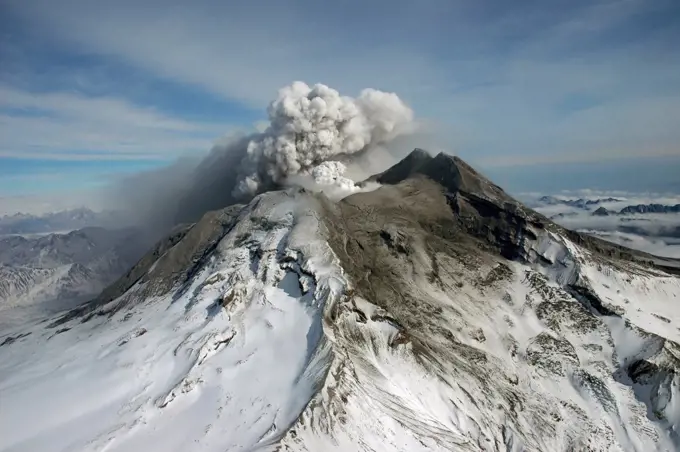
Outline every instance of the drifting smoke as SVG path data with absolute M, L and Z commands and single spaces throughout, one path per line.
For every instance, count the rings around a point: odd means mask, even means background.
M 335 90 L 320 84 L 311 87 L 301 82 L 296 82 L 279 91 L 278 97 L 268 106 L 268 124 L 263 131 L 231 138 L 215 145 L 207 157 L 200 162 L 182 161 L 168 169 L 140 174 L 128 178 L 116 187 L 112 204 L 123 205 L 133 221 L 162 234 L 176 224 L 196 221 L 207 211 L 214 210 L 239 202 L 246 202 L 256 194 L 290 184 L 295 184 L 329 192 L 347 194 L 358 190 L 346 174 L 367 177 L 357 167 L 379 171 L 385 168 L 376 168 L 375 160 L 385 160 L 385 146 L 416 130 L 412 110 L 395 94 L 369 89 L 363 90 L 357 98 L 342 96 Z M 346 164 L 353 168 L 345 174 Z
M 339 95 L 337 91 L 321 84 L 310 87 L 301 81 L 279 90 L 278 98 L 270 104 L 268 111 L 270 125 L 261 135 L 252 137 L 247 147 L 247 155 L 242 162 L 238 182 L 232 194 L 236 197 L 254 194 L 265 188 L 284 183 L 287 178 L 293 175 L 311 172 L 315 166 L 331 159 L 350 156 L 387 142 L 406 130 L 413 120 L 413 113 L 395 94 L 369 89 L 363 90 L 357 99 Z M 329 166 L 321 171 L 328 172 Z
M 321 192 L 328 198 L 332 200 L 340 200 L 351 194 L 366 191 L 372 191 L 378 188 L 380 184 L 373 182 L 365 182 L 366 177 L 357 178 L 362 181 L 359 185 L 345 175 L 348 169 L 343 163 L 336 161 L 326 161 L 313 168 L 310 174 L 300 174 L 291 176 L 287 179 L 287 183 L 307 189 L 311 191 Z M 364 163 L 364 159 L 360 159 L 360 163 Z M 357 165 L 354 161 L 353 166 Z
M 311 174 L 314 180 L 318 185 L 327 186 L 327 185 L 336 186 L 343 190 L 350 192 L 358 190 L 358 188 L 353 180 L 343 176 L 348 168 L 340 162 L 334 161 L 328 161 L 322 163 L 314 168 Z

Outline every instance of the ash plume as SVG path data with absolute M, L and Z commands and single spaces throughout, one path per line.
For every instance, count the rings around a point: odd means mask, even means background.
M 326 185 L 337 186 L 341 189 L 349 192 L 358 190 L 358 189 L 353 180 L 343 176 L 348 168 L 343 163 L 335 161 L 326 161 L 313 168 L 311 176 L 318 185 Z
M 321 84 L 309 86 L 301 81 L 280 89 L 277 98 L 267 107 L 268 123 L 263 131 L 231 137 L 216 144 L 202 161 L 185 159 L 168 168 L 139 174 L 127 178 L 116 186 L 111 195 L 116 206 L 122 206 L 127 215 L 127 220 L 158 231 L 161 235 L 176 224 L 196 221 L 207 211 L 219 209 L 238 202 L 246 202 L 256 194 L 291 184 L 312 186 L 349 194 L 354 190 L 354 182 L 347 177 L 349 172 L 356 174 L 355 170 L 345 172 L 346 166 L 356 162 L 361 167 L 375 158 L 381 160 L 387 146 L 393 141 L 411 133 L 416 129 L 413 112 L 396 94 L 366 88 L 355 98 L 340 95 L 338 91 Z
M 369 89 L 363 90 L 357 99 L 340 95 L 338 91 L 321 84 L 310 87 L 301 81 L 279 90 L 279 95 L 268 107 L 269 125 L 264 133 L 252 137 L 247 146 L 247 154 L 242 162 L 237 183 L 232 194 L 236 197 L 255 194 L 265 187 L 281 184 L 290 176 L 309 172 L 320 163 L 340 157 L 347 157 L 387 142 L 404 132 L 413 121 L 413 112 L 395 94 Z

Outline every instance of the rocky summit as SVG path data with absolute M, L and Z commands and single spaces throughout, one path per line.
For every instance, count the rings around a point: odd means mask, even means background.
M 97 298 L 43 323 L 0 334 L 0 450 L 217 451 L 679 451 L 680 445 L 680 262 L 635 251 L 560 227 L 516 200 L 457 157 L 416 149 L 399 163 L 368 180 L 380 186 L 336 201 L 299 187 L 263 193 L 248 202 L 208 213 L 195 224 L 179 227 Z

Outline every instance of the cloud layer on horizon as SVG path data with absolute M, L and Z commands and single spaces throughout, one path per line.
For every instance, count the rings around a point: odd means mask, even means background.
M 535 209 L 566 228 L 587 233 L 624 246 L 664 257 L 680 258 L 680 213 L 654 213 L 599 216 L 592 213 L 600 207 L 616 212 L 628 206 L 658 204 L 674 206 L 680 203 L 680 196 L 671 194 L 647 193 L 634 193 L 619 191 L 597 191 L 588 189 L 566 193 L 559 193 L 553 196 L 555 199 L 568 200 L 607 200 L 585 209 L 562 204 L 547 204 L 540 201 L 541 194 L 524 194 L 523 200 Z M 610 197 L 617 200 L 610 201 Z

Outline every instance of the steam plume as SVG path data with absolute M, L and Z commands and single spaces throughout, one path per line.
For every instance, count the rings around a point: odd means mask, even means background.
M 248 144 L 246 157 L 242 160 L 238 181 L 233 193 L 237 197 L 254 194 L 266 187 L 284 182 L 289 176 L 308 172 L 321 163 L 341 156 L 349 156 L 391 140 L 404 131 L 413 122 L 413 112 L 393 93 L 387 93 L 371 89 L 363 90 L 357 99 L 339 95 L 338 91 L 321 84 L 310 87 L 301 81 L 279 90 L 279 95 L 268 107 L 269 127 L 260 135 L 253 136 Z
M 358 190 L 354 181 L 344 176 L 347 168 L 343 163 L 335 161 L 326 161 L 315 167 L 312 171 L 312 176 L 314 180 L 318 185 L 325 186 L 329 185 L 336 186 L 340 189 L 349 192 Z

